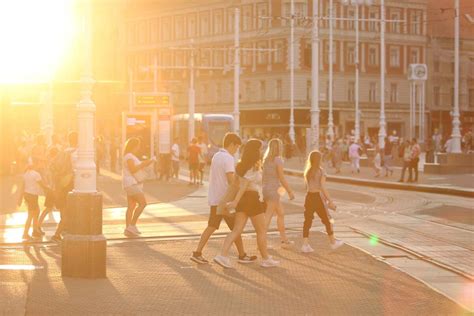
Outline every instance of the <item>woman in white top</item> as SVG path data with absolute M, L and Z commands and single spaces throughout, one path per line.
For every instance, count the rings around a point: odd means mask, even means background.
M 124 146 L 122 175 L 123 187 L 126 192 L 128 205 L 126 213 L 126 227 L 123 234 L 128 237 L 135 237 L 141 234 L 141 233 L 136 226 L 137 221 L 147 204 L 143 190 L 143 169 L 152 164 L 156 159 L 149 159 L 141 162 L 137 157 L 140 147 L 140 140 L 137 138 L 129 138 Z
M 226 268 L 233 268 L 228 253 L 232 243 L 241 235 L 249 217 L 250 217 L 257 235 L 257 245 L 263 259 L 261 263 L 261 267 L 270 267 L 277 266 L 280 262 L 275 260 L 268 254 L 266 237 L 265 215 L 265 211 L 260 200 L 259 192 L 262 180 L 262 176 L 260 168 L 261 160 L 261 156 L 260 152 L 262 145 L 261 141 L 254 139 L 250 139 L 245 146 L 240 160 L 236 167 L 236 176 L 234 181 L 239 181 L 240 188 L 234 200 L 227 205 L 229 209 L 235 208 L 236 212 L 234 226 L 232 232 L 227 235 L 222 248 L 221 254 L 215 257 L 214 261 Z
M 264 200 L 266 203 L 266 226 L 268 231 L 273 215 L 277 214 L 277 226 L 280 233 L 281 243 L 282 247 L 286 247 L 292 244 L 288 239 L 285 232 L 284 216 L 284 212 L 282 204 L 280 200 L 280 194 L 283 195 L 285 191 L 288 193 L 290 200 L 294 200 L 294 195 L 284 176 L 282 155 L 283 151 L 283 144 L 281 140 L 275 138 L 270 140 L 266 151 L 264 155 L 263 164 L 263 186 L 262 191 Z

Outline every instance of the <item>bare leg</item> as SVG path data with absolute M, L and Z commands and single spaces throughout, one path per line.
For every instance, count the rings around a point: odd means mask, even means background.
M 135 209 L 131 222 L 131 225 L 135 226 L 137 222 L 139 217 L 143 211 L 147 204 L 144 194 L 141 194 L 136 196 L 136 199 L 138 203 L 138 205 Z
M 273 201 L 269 200 L 271 201 L 267 201 L 267 206 L 265 214 L 265 221 L 267 230 L 268 230 L 271 223 L 272 218 L 276 210 L 277 205 L 276 202 L 277 201 Z
M 32 212 L 30 211 L 28 211 L 28 215 L 27 220 L 26 220 L 24 229 L 23 236 L 25 236 L 29 234 L 29 228 L 30 230 L 31 223 L 33 219 Z
M 287 236 L 286 235 L 285 225 L 284 218 L 284 210 L 282 205 L 281 202 L 278 202 L 276 210 L 277 212 L 277 226 L 280 233 L 280 237 L 282 242 L 287 242 L 288 240 Z
M 215 232 L 216 228 L 208 226 L 203 232 L 200 239 L 199 243 L 197 247 L 196 252 L 202 253 L 202 251 L 204 247 L 207 243 L 211 235 Z
M 260 214 L 251 218 L 252 223 L 256 231 L 257 237 L 257 244 L 262 257 L 264 260 L 268 259 L 267 240 L 266 233 L 265 220 L 265 216 L 264 214 Z
M 38 227 L 40 228 L 43 223 L 46 216 L 53 210 L 52 207 L 47 207 L 49 208 L 45 208 L 41 214 L 38 221 Z
M 222 248 L 221 253 L 224 256 L 228 256 L 228 253 L 231 246 L 238 237 L 240 237 L 241 233 L 242 233 L 248 219 L 248 216 L 242 212 L 238 212 L 235 216 L 234 228 L 233 228 L 232 232 L 228 234 L 225 240 Z
M 131 223 L 132 218 L 133 216 L 133 212 L 137 204 L 134 198 L 135 197 L 127 196 L 128 204 L 126 214 L 126 227 L 128 227 Z

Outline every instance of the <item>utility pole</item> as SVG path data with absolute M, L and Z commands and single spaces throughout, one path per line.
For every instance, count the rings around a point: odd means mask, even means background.
M 330 0 L 329 5 L 329 80 L 328 95 L 329 93 L 328 100 L 329 105 L 328 114 L 328 127 L 327 134 L 332 142 L 334 139 L 334 134 L 333 111 L 333 52 L 333 24 L 334 20 L 333 7 L 333 0 Z
M 385 108 L 385 47 L 385 11 L 384 0 L 381 0 L 380 12 L 381 14 L 381 21 L 380 52 L 380 112 L 379 131 L 378 135 L 379 139 L 379 144 L 380 148 L 384 148 L 385 144 L 386 131 Z
M 312 79 L 311 90 L 311 129 L 312 135 L 311 139 L 312 141 L 311 146 L 312 150 L 319 149 L 319 118 L 320 114 L 319 103 L 319 18 L 319 0 L 313 0 L 313 13 L 312 36 L 312 60 L 311 75 Z
M 358 141 L 360 140 L 360 121 L 359 98 L 359 67 L 360 63 L 359 52 L 359 3 L 355 2 L 355 17 L 354 21 L 355 25 L 356 40 L 355 49 L 355 100 L 355 140 Z
M 188 94 L 188 111 L 189 115 L 188 126 L 188 141 L 191 142 L 195 135 L 195 116 L 194 118 L 195 110 L 195 100 L 194 77 L 194 49 L 191 49 L 190 54 L 190 66 L 189 70 L 190 74 L 190 84 Z
M 293 145 L 295 142 L 294 118 L 294 23 L 295 17 L 294 4 L 294 0 L 291 0 L 291 10 L 290 15 L 291 13 L 290 28 L 290 52 L 289 56 L 290 60 L 290 113 L 289 132 L 289 136 Z
M 454 53 L 455 57 L 454 72 L 454 107 L 452 117 L 452 132 L 451 136 L 452 140 L 451 151 L 453 153 L 461 153 L 461 141 L 460 124 L 459 101 L 459 17 L 460 15 L 459 0 L 454 0 L 455 4 L 454 35 Z
M 239 106 L 240 84 L 240 9 L 235 7 L 234 28 L 234 94 L 233 96 L 234 110 L 233 114 L 234 118 L 234 131 L 240 136 L 240 111 Z

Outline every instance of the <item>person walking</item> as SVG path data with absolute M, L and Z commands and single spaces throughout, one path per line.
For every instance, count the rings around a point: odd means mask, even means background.
M 199 168 L 199 161 L 200 149 L 198 145 L 197 147 L 197 139 L 193 138 L 188 148 L 188 159 L 190 175 L 189 181 L 190 179 L 189 185 L 194 185 L 198 184 Z
M 403 165 L 401 173 L 401 176 L 398 182 L 404 183 L 405 173 L 408 168 L 409 174 L 409 179 L 413 178 L 412 177 L 410 166 L 411 156 L 411 151 L 412 149 L 409 140 L 406 140 L 401 146 L 399 150 L 401 158 L 403 158 Z
M 383 149 L 383 166 L 385 170 L 385 177 L 389 177 L 388 176 L 393 174 L 393 170 L 392 163 L 393 157 L 392 153 L 393 145 L 386 136 L 384 141 L 385 145 Z
M 203 180 L 204 170 L 207 163 L 208 152 L 208 148 L 206 144 L 206 143 L 203 142 L 202 136 L 198 136 L 198 147 L 200 148 L 200 152 L 198 157 L 199 159 L 199 167 L 198 171 L 199 173 L 199 184 L 203 186 Z
M 409 177 L 408 182 L 417 182 L 418 180 L 418 169 L 419 157 L 421 153 L 421 149 L 418 143 L 416 138 L 413 138 L 411 144 L 411 151 L 409 165 Z M 414 178 L 411 178 L 413 174 Z
M 351 161 L 351 171 L 354 175 L 355 172 L 360 173 L 360 151 L 361 149 L 359 143 L 358 145 L 358 141 L 354 141 L 349 147 L 349 157 Z
M 379 177 L 381 173 L 382 169 L 382 164 L 381 151 L 379 145 L 377 144 L 375 148 L 375 154 L 373 164 L 374 162 L 374 167 L 375 173 L 376 171 L 375 177 Z
M 261 165 L 261 156 L 260 152 L 262 145 L 261 141 L 256 139 L 252 139 L 247 142 L 244 148 L 241 158 L 236 168 L 236 175 L 233 180 L 238 182 L 239 186 L 239 190 L 234 200 L 228 203 L 228 209 L 236 209 L 235 222 L 232 232 L 228 234 L 224 241 L 221 253 L 214 258 L 214 261 L 225 268 L 232 268 L 232 264 L 228 255 L 231 244 L 240 236 L 247 222 L 248 218 L 250 218 L 255 229 L 257 237 L 257 243 L 259 251 L 262 257 L 261 267 L 273 267 L 279 265 L 279 261 L 274 260 L 268 253 L 267 246 L 265 219 L 265 211 L 260 200 L 259 191 L 262 180 Z
M 315 212 L 317 213 L 322 222 L 325 226 L 330 243 L 332 249 L 336 249 L 343 245 L 342 241 L 335 238 L 330 216 L 327 208 L 336 209 L 336 206 L 332 200 L 325 186 L 326 178 L 326 174 L 321 165 L 322 155 L 319 151 L 315 150 L 310 153 L 306 165 L 304 175 L 307 191 L 304 207 L 303 244 L 301 250 L 304 253 L 309 253 L 315 250 L 309 245 L 309 231 L 311 227 Z
M 288 240 L 285 230 L 284 217 L 284 210 L 280 198 L 280 188 L 284 195 L 283 188 L 288 193 L 290 201 L 294 199 L 294 194 L 287 182 L 284 175 L 282 155 L 283 155 L 283 143 L 278 139 L 275 138 L 270 140 L 263 159 L 263 183 L 262 188 L 263 198 L 266 204 L 266 210 L 265 214 L 266 224 L 266 228 L 268 231 L 273 215 L 277 214 L 277 226 L 280 234 L 281 246 L 284 248 L 292 245 L 293 243 Z
M 128 237 L 138 237 L 141 233 L 136 226 L 139 217 L 145 208 L 147 204 L 143 189 L 143 182 L 146 177 L 143 169 L 154 163 L 157 159 L 153 158 L 144 161 L 140 161 L 137 157 L 140 150 L 141 142 L 138 138 L 132 137 L 127 140 L 124 146 L 123 156 L 122 179 L 123 187 L 127 195 L 126 225 L 125 226 L 124 235 Z
M 235 163 L 234 156 L 237 152 L 242 144 L 240 137 L 234 133 L 228 133 L 224 136 L 223 143 L 224 148 L 219 150 L 212 158 L 210 167 L 208 200 L 210 211 L 207 228 L 202 233 L 197 247 L 190 258 L 193 261 L 200 264 L 204 264 L 209 262 L 202 256 L 202 252 L 210 237 L 215 231 L 219 229 L 221 221 L 225 221 L 230 230 L 233 230 L 235 218 L 234 214 L 224 215 L 217 215 L 217 207 L 225 195 L 229 185 L 233 182 L 235 171 Z M 258 258 L 255 256 L 249 256 L 245 253 L 241 236 L 240 235 L 235 238 L 235 244 L 239 254 L 238 262 L 244 264 L 253 262 Z
M 178 179 L 179 177 L 180 157 L 180 148 L 178 142 L 179 142 L 179 138 L 175 138 L 173 144 L 171 148 L 172 171 L 172 178 L 174 178 Z
M 341 169 L 343 157 L 342 139 L 338 139 L 334 144 L 334 145 L 332 149 L 332 162 L 333 166 L 335 169 L 337 174 L 341 173 Z

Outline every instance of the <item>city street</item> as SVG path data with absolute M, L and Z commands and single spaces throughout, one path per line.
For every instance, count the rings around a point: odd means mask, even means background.
M 335 218 L 336 235 L 350 246 L 342 248 L 359 253 L 359 249 L 392 266 L 411 275 L 465 307 L 473 309 L 474 282 L 474 256 L 472 199 L 453 196 L 396 190 L 386 190 L 329 182 L 328 187 L 338 206 L 338 210 L 331 215 Z M 195 241 L 182 241 L 177 248 L 181 250 L 168 256 L 177 256 L 176 263 L 182 271 L 196 268 L 186 259 L 207 222 L 207 185 L 190 188 L 184 181 L 177 184 L 153 182 L 147 184 L 147 193 L 158 195 L 169 187 L 173 187 L 175 194 L 173 201 L 148 205 L 139 224 L 143 234 L 139 242 L 125 241 L 123 234 L 124 207 L 108 208 L 104 210 L 104 233 L 109 241 L 109 269 L 113 270 L 116 251 L 130 251 L 148 259 L 154 252 L 148 253 L 142 249 L 152 248 L 160 253 L 163 242 L 167 250 L 172 241 L 191 239 Z M 50 253 L 59 264 L 60 257 L 53 255 L 59 249 L 54 243 L 42 242 L 24 247 L 19 244 L 25 212 L 1 215 L 0 235 L 3 243 L 2 252 L 23 264 L 43 266 L 32 274 L 45 273 L 44 267 L 48 261 L 25 253 L 25 249 L 30 249 L 30 253 Z M 303 217 L 304 185 L 300 177 L 288 177 L 290 184 L 297 192 L 295 201 L 284 200 L 287 228 L 297 245 L 289 252 L 297 255 L 299 248 Z M 55 230 L 56 213 L 44 226 L 46 242 Z M 276 255 L 281 256 L 276 236 L 273 232 L 272 243 Z M 114 174 L 105 173 L 102 183 L 113 183 Z M 253 227 L 248 223 L 246 230 L 249 240 L 253 240 Z M 323 235 L 319 235 L 318 242 L 321 246 L 317 253 L 326 248 Z M 210 258 L 215 255 L 218 245 L 210 248 L 206 255 Z M 283 266 L 291 269 L 289 260 L 283 256 Z M 315 220 L 314 231 L 322 231 L 322 226 Z M 223 224 L 218 237 L 228 231 Z M 113 199 L 108 202 L 113 205 L 122 203 Z M 120 199 L 120 190 L 112 195 Z M 257 253 L 253 246 L 248 252 Z M 275 231 L 274 222 L 271 231 Z M 123 277 L 121 282 L 128 282 Z

